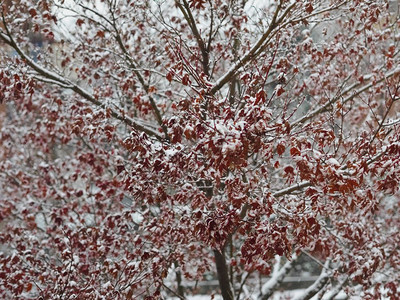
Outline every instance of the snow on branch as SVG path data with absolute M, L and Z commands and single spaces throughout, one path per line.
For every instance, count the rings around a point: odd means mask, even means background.
M 286 188 L 280 190 L 273 193 L 274 198 L 275 197 L 279 197 L 290 193 L 295 191 L 300 190 L 303 188 L 307 187 L 311 185 L 311 182 L 307 181 L 306 181 L 299 183 Z
M 331 277 L 331 273 L 329 270 L 329 266 L 330 262 L 328 259 L 325 263 L 320 275 L 316 281 L 310 286 L 305 290 L 303 294 L 298 296 L 293 299 L 296 300 L 304 300 L 309 299 L 318 293 L 326 284 L 330 278 Z
M 276 272 L 274 272 L 272 277 L 262 286 L 261 290 L 261 294 L 259 297 L 260 300 L 265 300 L 269 298 L 273 293 L 276 288 L 281 284 L 285 277 L 293 267 L 294 266 L 296 262 L 297 256 L 298 255 L 294 254 L 291 259 L 287 261 L 283 267 Z

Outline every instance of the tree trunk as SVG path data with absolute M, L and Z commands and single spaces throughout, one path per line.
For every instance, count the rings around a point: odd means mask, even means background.
M 221 290 L 221 294 L 224 300 L 232 300 L 234 299 L 233 294 L 232 286 L 231 286 L 228 272 L 228 268 L 226 262 L 225 256 L 223 252 L 222 253 L 217 250 L 214 250 L 214 254 L 216 265 L 219 283 L 219 285 Z

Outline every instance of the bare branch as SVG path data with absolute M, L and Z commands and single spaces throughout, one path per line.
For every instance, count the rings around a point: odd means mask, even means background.
M 210 37 L 208 46 L 206 46 L 197 27 L 196 22 L 194 18 L 189 5 L 187 1 L 183 0 L 183 7 L 180 1 L 176 0 L 175 2 L 182 13 L 183 14 L 185 19 L 188 23 L 200 49 L 202 56 L 202 64 L 204 73 L 208 76 L 209 76 L 209 50 L 211 39 L 211 29 L 210 30 Z M 211 27 L 212 29 L 212 24 L 211 22 Z

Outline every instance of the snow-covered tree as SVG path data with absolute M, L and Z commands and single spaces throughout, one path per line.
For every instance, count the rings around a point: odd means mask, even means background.
M 155 299 L 173 297 L 182 299 L 201 292 L 199 284 L 219 280 L 215 292 L 225 299 L 267 299 L 285 287 L 284 280 L 290 274 L 318 274 L 296 299 L 308 299 L 318 294 L 321 299 L 334 299 L 338 294 L 361 295 L 363 299 L 400 299 L 400 215 L 399 211 L 400 157 L 400 72 L 399 63 L 400 21 L 397 1 L 371 0 L 229 0 L 1 0 L 0 38 L 0 198 L 0 298 L 5 299 Z

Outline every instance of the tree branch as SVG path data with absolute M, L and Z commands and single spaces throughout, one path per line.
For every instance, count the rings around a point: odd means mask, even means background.
M 290 12 L 295 6 L 296 2 L 287 7 L 278 20 L 278 15 L 281 9 L 282 1 L 280 1 L 275 12 L 270 24 L 267 30 L 252 48 L 230 68 L 213 86 L 210 90 L 210 94 L 214 94 L 222 88 L 225 84 L 231 80 L 232 76 L 234 76 L 240 68 L 244 66 L 249 62 L 255 59 L 259 55 L 260 55 L 277 31 L 273 32 L 278 26 L 282 28 L 292 23 L 298 23 L 303 21 L 309 18 L 320 14 L 329 11 L 336 9 L 344 5 L 349 0 L 346 0 L 338 4 L 325 8 L 303 17 L 296 19 L 284 21 L 287 16 Z
M 277 273 L 273 274 L 272 278 L 262 286 L 261 291 L 262 289 L 261 294 L 258 298 L 262 300 L 267 300 L 273 293 L 277 287 L 281 284 L 286 276 L 296 263 L 297 256 L 294 254 L 291 260 L 288 260 L 285 264 Z
M 0 32 L 0 39 L 13 48 L 25 62 L 29 66 L 37 73 L 45 79 L 43 82 L 50 82 L 56 84 L 61 87 L 71 90 L 78 94 L 85 99 L 97 106 L 108 111 L 112 117 L 121 121 L 127 125 L 137 130 L 145 133 L 161 141 L 164 139 L 160 136 L 159 136 L 157 132 L 145 127 L 134 121 L 130 118 L 114 110 L 98 100 L 93 96 L 81 87 L 65 78 L 49 70 L 48 70 L 32 60 L 28 55 L 24 53 L 14 40 L 9 30 L 5 21 L 4 14 L 2 13 L 3 24 L 7 34 Z M 40 77 L 37 78 L 40 80 Z
M 112 25 L 115 32 L 115 38 L 120 48 L 123 53 L 125 58 L 128 63 L 130 68 L 134 73 L 138 79 L 143 88 L 148 95 L 154 114 L 159 125 L 162 129 L 165 135 L 165 139 L 169 141 L 170 139 L 168 134 L 168 130 L 166 126 L 163 122 L 161 114 L 154 99 L 150 94 L 149 85 L 145 81 L 143 77 L 138 70 L 136 64 L 130 55 L 123 42 L 120 34 L 116 24 L 114 15 L 112 13 L 113 20 Z
M 319 277 L 314 283 L 305 290 L 303 294 L 293 298 L 295 299 L 293 300 L 306 300 L 311 298 L 319 292 L 326 284 L 331 277 L 331 272 L 328 272 L 329 268 L 330 260 L 327 260 L 324 265 L 324 268 L 323 268 Z
M 252 272 L 250 272 L 246 273 L 246 274 L 241 282 L 239 289 L 237 293 L 237 295 L 236 300 L 240 300 L 241 298 L 240 296 L 244 288 L 246 282 L 251 273 Z
M 312 183 L 309 181 L 304 181 L 293 185 L 279 190 L 273 193 L 272 194 L 273 197 L 280 197 L 302 189 L 306 187 L 312 186 Z M 387 148 L 386 146 L 382 148 L 382 151 L 377 154 L 367 161 L 366 164 L 369 165 L 376 161 L 377 160 L 384 155 L 388 150 L 388 146 Z M 344 165 L 340 168 L 342 170 L 346 170 L 348 166 Z M 349 174 L 353 176 L 353 173 Z
M 294 128 L 293 127 L 303 123 L 311 119 L 317 115 L 324 112 L 328 111 L 328 109 L 342 97 L 352 91 L 357 87 L 360 86 L 360 83 L 355 83 L 341 93 L 332 98 L 332 99 L 320 107 L 310 112 L 306 115 L 295 121 L 290 124 L 290 127 Z M 342 101 L 344 104 L 350 101 L 363 92 L 367 91 L 369 89 L 373 86 L 395 75 L 395 74 L 399 74 L 400 71 L 397 69 L 387 73 L 384 77 L 380 79 L 375 82 L 372 82 L 360 88 L 347 97 Z
M 295 191 L 300 190 L 304 188 L 312 185 L 311 182 L 307 181 L 306 181 L 299 183 L 283 189 L 277 191 L 272 194 L 272 196 L 277 197 L 283 196 L 284 195 L 289 194 Z
M 181 271 L 177 268 L 180 268 L 176 260 L 174 263 L 174 265 L 176 270 L 175 270 L 177 285 L 177 294 L 179 298 L 183 299 L 185 298 L 184 296 L 185 292 L 184 291 L 184 287 L 182 285 L 182 276 Z
M 296 4 L 296 2 L 292 4 L 283 12 L 282 16 L 278 20 L 277 18 L 282 6 L 282 1 L 280 1 L 275 12 L 270 24 L 267 30 L 261 37 L 254 46 L 230 68 L 210 89 L 210 94 L 214 94 L 221 89 L 224 85 L 230 81 L 232 77 L 236 74 L 239 69 L 244 66 L 249 62 L 255 59 L 261 52 L 266 46 L 270 40 L 277 32 L 273 33 L 273 32 L 293 8 Z
M 228 272 L 228 268 L 226 263 L 226 259 L 223 250 L 220 250 L 223 252 L 217 251 L 219 250 L 214 250 L 214 254 L 216 266 L 218 277 L 219 285 L 221 290 L 221 294 L 224 300 L 234 300 L 233 291 L 233 289 L 231 285 Z
M 341 291 L 343 287 L 348 281 L 348 277 L 346 277 L 346 278 L 337 284 L 334 289 L 330 291 L 325 299 L 326 300 L 331 300 L 335 299 L 335 298 Z
M 200 49 L 202 57 L 202 64 L 204 73 L 208 76 L 209 76 L 209 44 L 206 48 L 206 46 L 197 27 L 192 13 L 190 9 L 190 7 L 187 1 L 183 0 L 183 7 L 180 1 L 176 0 L 175 2 L 180 10 L 184 16 L 185 19 L 188 23 Z M 211 36 L 211 31 L 210 33 L 210 38 Z M 209 43 L 210 45 L 210 41 L 209 39 Z

